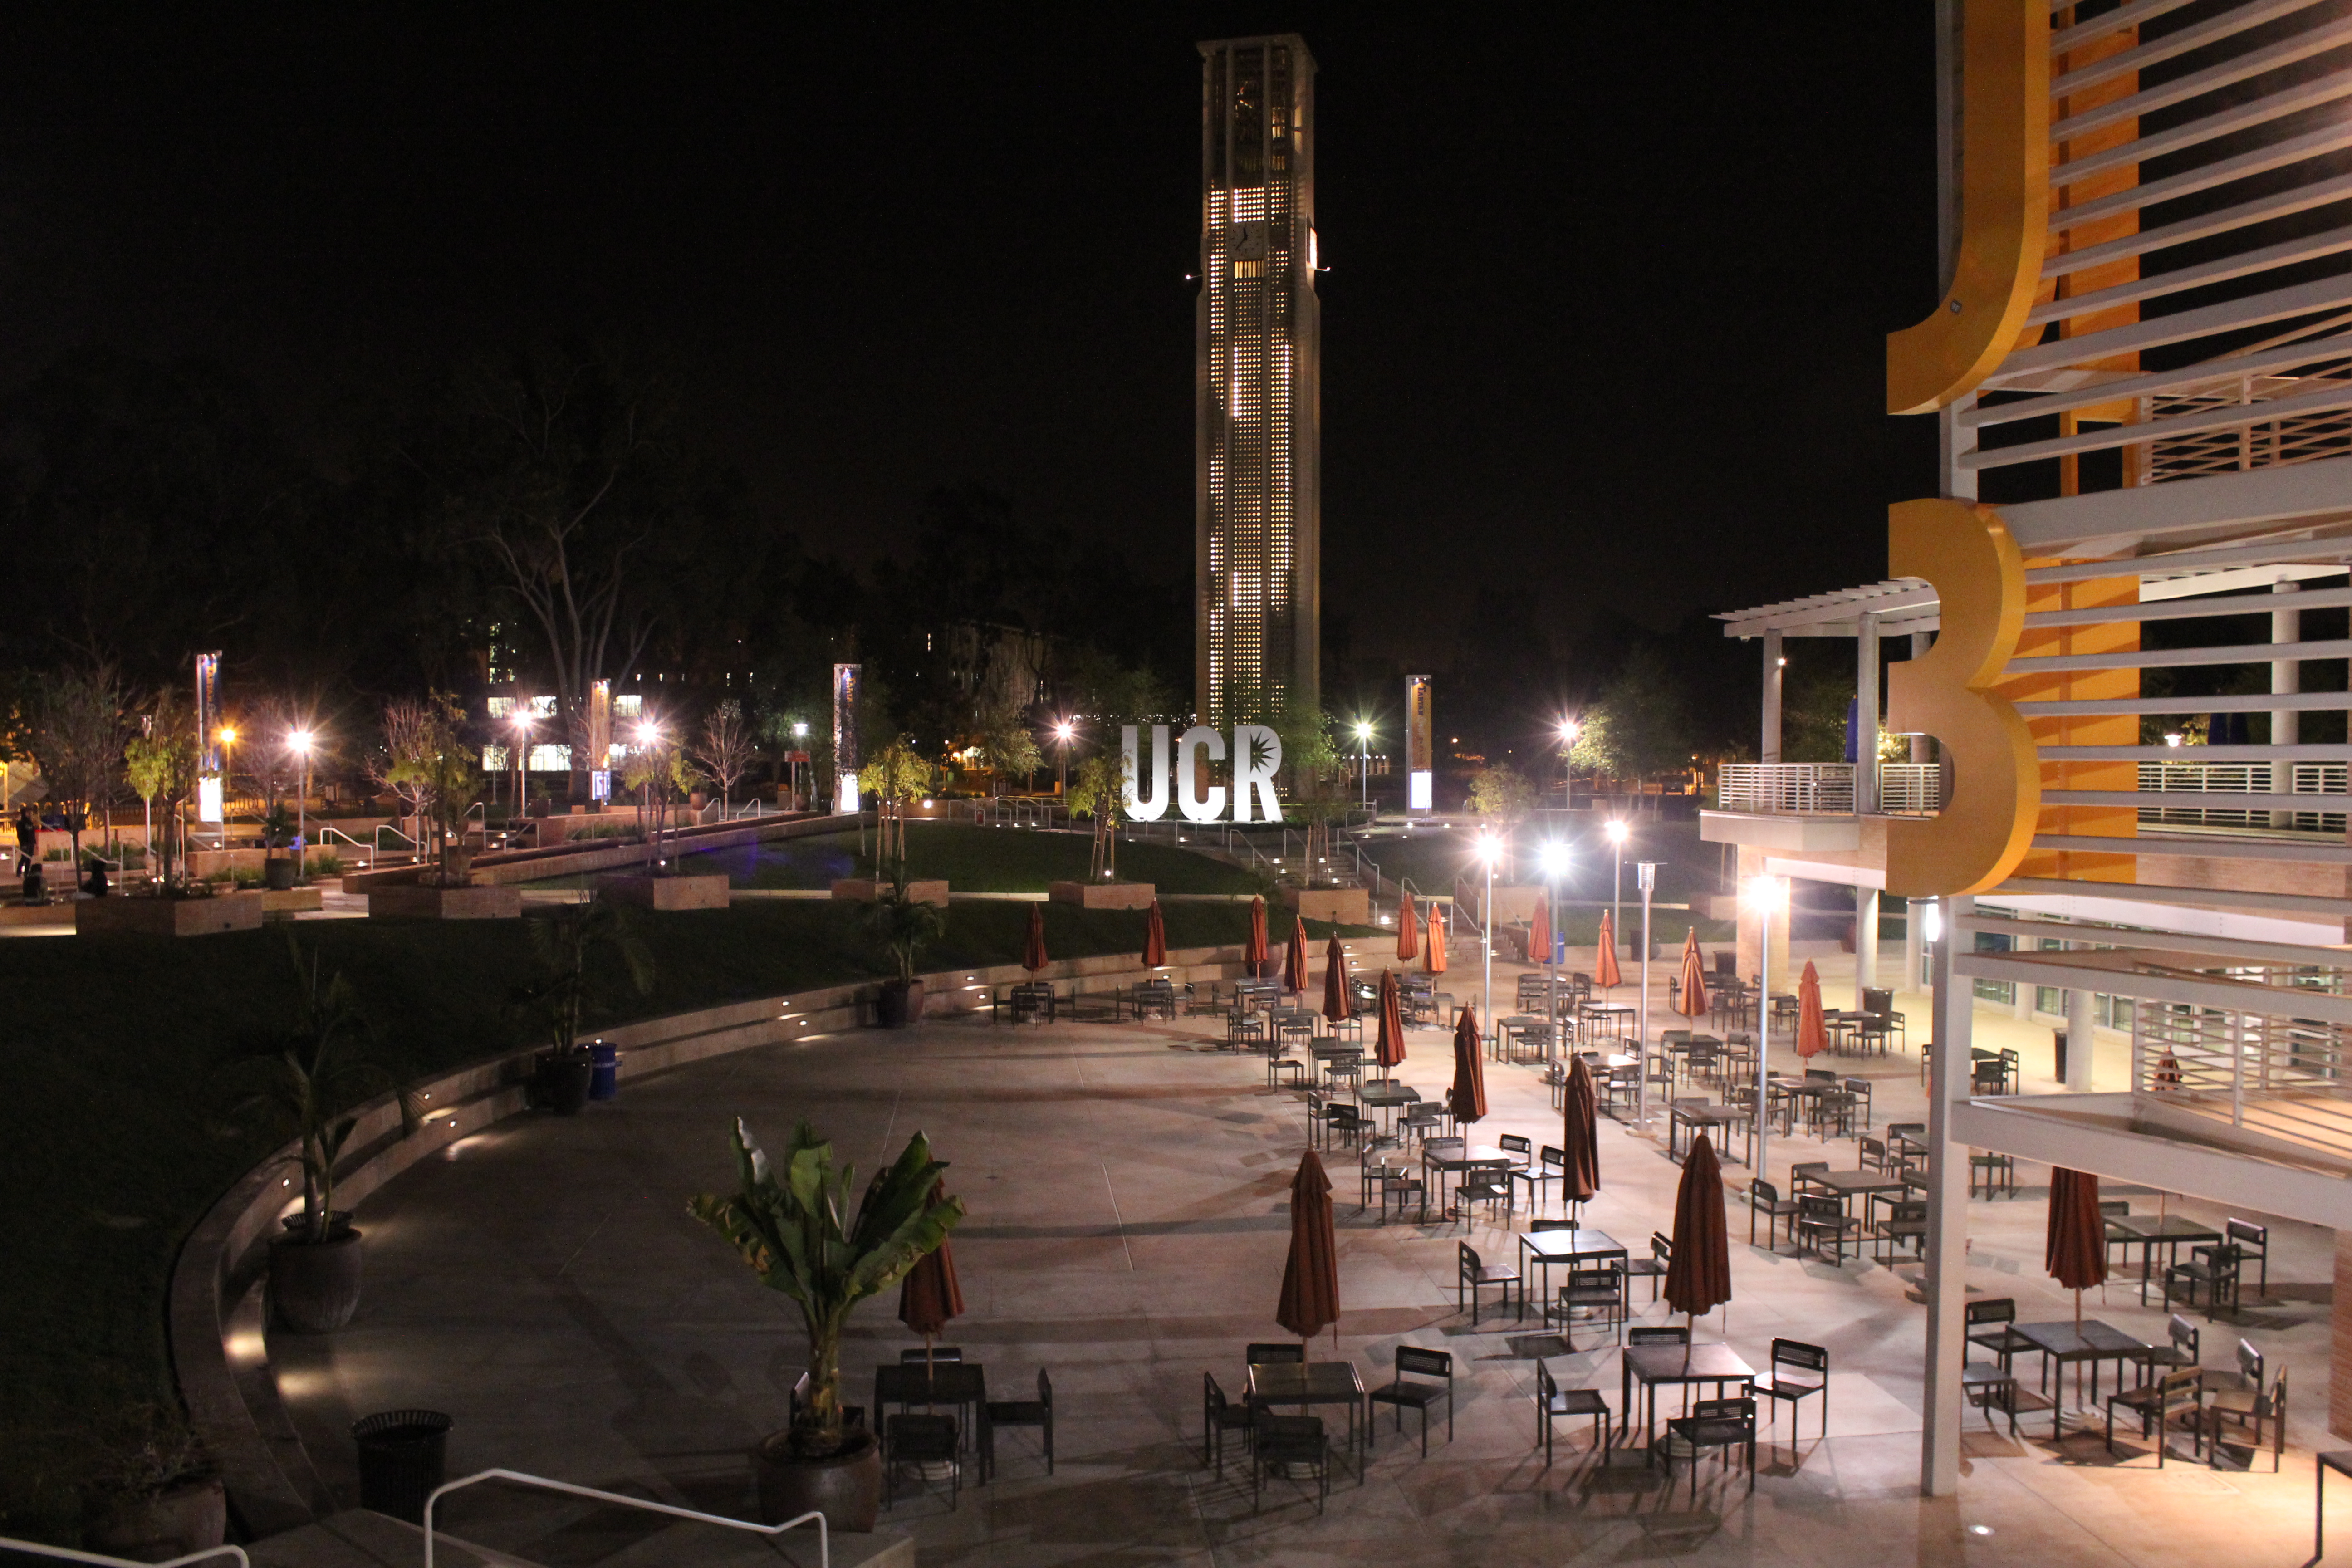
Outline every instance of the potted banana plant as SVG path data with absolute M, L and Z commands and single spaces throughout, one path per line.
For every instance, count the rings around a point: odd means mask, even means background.
M 771 1162 L 740 1118 L 730 1139 L 739 1181 L 735 1194 L 695 1196 L 690 1211 L 730 1243 L 765 1285 L 791 1298 L 801 1309 L 808 1342 L 806 1397 L 797 1402 L 790 1426 L 765 1438 L 755 1450 L 761 1512 L 767 1522 L 779 1522 L 814 1509 L 838 1530 L 871 1531 L 879 1507 L 880 1451 L 871 1430 L 845 1426 L 840 1394 L 840 1346 L 848 1318 L 858 1303 L 898 1283 L 919 1259 L 939 1247 L 964 1214 L 962 1201 L 935 1193 L 944 1164 L 933 1159 L 926 1136 L 915 1132 L 896 1162 L 874 1178 L 853 1206 L 854 1168 L 834 1164 L 832 1147 L 804 1121 L 796 1125 L 779 1166 Z

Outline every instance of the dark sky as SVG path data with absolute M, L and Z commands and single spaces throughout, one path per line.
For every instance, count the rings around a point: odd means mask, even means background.
M 1383 653 L 1449 646 L 1475 580 L 1534 584 L 1564 631 L 1613 612 L 1651 625 L 1880 574 L 1885 501 L 1927 489 L 1931 437 L 1881 417 L 1882 335 L 1934 303 L 1929 5 L 1571 5 L 1468 11 L 1247 6 L 865 8 L 854 24 L 761 7 L 184 10 L 93 8 L 0 21 L 0 387 L 76 345 L 216 356 L 253 380 L 298 434 L 325 431 L 342 393 L 536 331 L 631 332 L 664 345 L 711 441 L 813 549 L 864 556 L 901 536 L 928 487 L 976 480 L 1007 492 L 1029 517 L 1116 537 L 1172 570 L 1191 557 L 1192 340 L 1200 38 L 1297 28 L 1319 58 L 1318 226 L 1324 259 L 1327 604 Z

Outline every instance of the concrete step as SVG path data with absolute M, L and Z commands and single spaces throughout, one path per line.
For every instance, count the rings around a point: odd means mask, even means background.
M 794 1531 L 774 1539 L 691 1521 L 641 1515 L 646 1530 L 613 1551 L 598 1550 L 600 1542 L 565 1531 L 560 1561 L 566 1568 L 817 1568 L 820 1560 L 814 1531 Z M 417 1568 L 424 1562 L 424 1533 L 415 1526 L 371 1510 L 352 1509 L 247 1547 L 254 1568 Z M 831 1537 L 830 1568 L 915 1568 L 914 1542 L 908 1535 L 886 1529 L 865 1534 L 836 1532 Z M 436 1568 L 542 1568 L 539 1563 L 436 1531 Z

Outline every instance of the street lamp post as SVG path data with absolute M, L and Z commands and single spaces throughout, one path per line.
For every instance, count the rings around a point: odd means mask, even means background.
M 1758 1047 L 1754 1110 L 1756 1135 L 1755 1178 L 1769 1179 L 1767 1156 L 1768 1120 L 1764 1114 L 1767 1100 L 1770 1037 L 1769 941 L 1773 919 L 1786 889 L 1780 879 L 1767 875 L 1753 878 L 1748 884 L 1748 904 L 1759 912 L 1760 922 Z
M 1573 774 L 1572 748 L 1580 730 L 1579 722 L 1572 718 L 1563 721 L 1560 730 L 1562 743 L 1564 809 L 1573 811 Z
M 791 770 L 792 788 L 796 807 L 802 805 L 798 784 L 798 769 L 802 765 L 796 758 L 789 763 Z M 804 742 L 807 734 L 808 727 L 805 721 L 794 721 L 791 729 L 795 741 Z M 794 749 L 795 754 L 805 747 L 796 745 Z
M 307 800 L 311 752 L 316 739 L 309 730 L 297 730 L 289 735 L 289 742 L 299 761 L 297 858 L 296 870 L 298 881 L 301 879 L 307 856 Z
M 1057 745 L 1058 769 L 1057 795 L 1066 812 L 1067 806 L 1067 750 L 1074 734 L 1074 726 L 1071 721 L 1065 719 L 1056 723 L 1055 730 Z
M 1355 727 L 1360 744 L 1360 805 L 1369 807 L 1369 741 L 1372 731 L 1369 722 L 1359 721 Z
M 1546 895 L 1552 937 L 1551 951 L 1543 955 L 1548 971 L 1547 1005 L 1548 1024 L 1556 1037 L 1559 1026 L 1557 955 L 1562 944 L 1559 933 L 1560 909 L 1558 895 L 1559 879 L 1569 864 L 1570 851 L 1565 843 L 1556 839 L 1546 843 L 1541 853 L 1541 862 L 1546 877 Z M 1548 1060 L 1556 1059 L 1553 1048 L 1548 1046 Z
M 1643 902 L 1642 966 L 1642 994 L 1637 1051 L 1637 1123 L 1647 1127 L 1646 1088 L 1648 1078 L 1647 1045 L 1650 1017 L 1651 910 L 1657 862 L 1638 862 L 1637 867 L 1637 885 Z
M 519 701 L 510 720 L 515 731 L 513 745 L 515 763 L 515 781 L 509 809 L 509 843 L 512 843 L 513 823 L 523 815 L 526 803 L 529 735 L 531 720 L 529 712 Z
M 1623 864 L 1623 849 L 1630 833 L 1630 826 L 1622 817 L 1611 819 L 1606 826 L 1606 835 L 1614 849 L 1614 868 L 1612 881 L 1612 930 L 1621 940 L 1622 935 L 1622 885 Z
M 1484 974 L 1482 1008 L 1484 1027 L 1492 1030 L 1492 1020 L 1493 898 L 1495 865 L 1500 852 L 1500 844 L 1490 833 L 1479 838 L 1477 852 L 1486 868 L 1486 896 L 1481 909 L 1484 953 Z
M 646 782 L 641 792 L 643 806 L 650 819 L 651 853 L 649 869 L 658 872 L 661 868 L 662 830 L 660 817 L 654 815 L 653 796 L 655 782 L 650 765 L 647 770 Z M 649 753 L 660 739 L 661 732 L 657 725 L 647 721 L 638 727 L 637 737 L 641 750 Z

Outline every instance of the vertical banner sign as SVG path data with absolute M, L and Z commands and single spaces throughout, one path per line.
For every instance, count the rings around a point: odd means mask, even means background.
M 226 756 L 219 734 L 218 675 L 220 654 L 215 651 L 197 654 L 194 660 L 194 695 L 198 767 L 197 821 L 220 823 L 225 819 L 223 782 Z
M 593 681 L 588 701 L 585 766 L 590 777 L 590 799 L 600 802 L 611 799 L 612 693 L 610 679 Z
M 862 666 L 856 664 L 836 664 L 834 668 L 834 750 L 836 774 L 835 814 L 856 814 L 860 808 L 856 778 L 861 763 L 856 712 L 862 680 Z
M 1406 761 L 1409 811 L 1426 813 L 1433 809 L 1433 740 L 1431 677 L 1425 674 L 1406 676 Z

